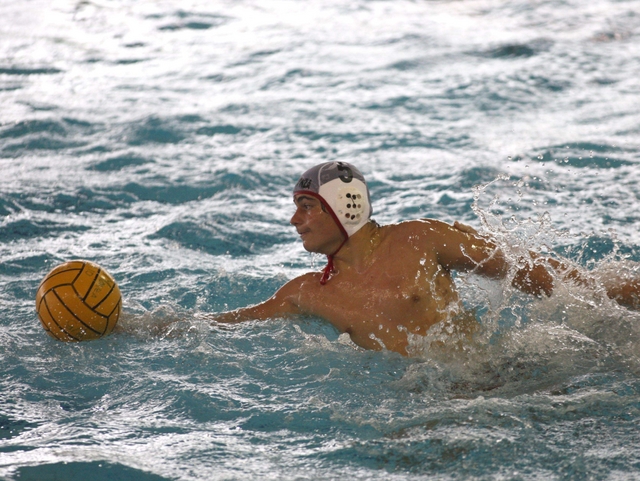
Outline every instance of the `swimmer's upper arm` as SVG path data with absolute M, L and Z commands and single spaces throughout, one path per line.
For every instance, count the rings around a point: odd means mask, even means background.
M 429 227 L 430 239 L 435 250 L 440 264 L 449 270 L 470 271 L 491 278 L 502 278 L 506 276 L 511 266 L 501 249 L 491 239 L 481 236 L 467 228 L 458 228 L 439 221 L 427 221 Z M 513 286 L 527 293 L 535 295 L 545 294 L 549 295 L 553 289 L 553 277 L 548 270 L 542 263 L 530 262 L 524 262 L 522 267 L 516 271 L 512 282 Z M 530 254 L 532 261 L 537 258 L 534 254 Z
M 218 322 L 227 323 L 236 323 L 253 320 L 264 320 L 299 315 L 301 312 L 298 302 L 301 287 L 304 275 L 288 282 L 275 293 L 272 297 L 261 303 L 227 312 L 208 316 L 208 319 Z
M 463 228 L 458 228 L 441 221 L 429 219 L 425 219 L 421 221 L 422 234 L 430 247 L 434 249 L 439 263 L 448 270 L 474 271 L 489 277 L 501 277 L 506 274 L 508 267 L 502 254 L 494 242 L 477 234 L 473 229 L 467 227 Z

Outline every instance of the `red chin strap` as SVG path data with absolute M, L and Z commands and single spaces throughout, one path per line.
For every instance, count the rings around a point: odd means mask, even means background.
M 327 255 L 327 259 L 328 263 L 323 270 L 323 273 L 319 283 L 324 286 L 330 278 L 334 270 L 334 263 L 333 261 L 334 257 L 340 250 L 344 245 L 347 242 L 348 238 L 345 239 L 335 252 L 333 254 Z

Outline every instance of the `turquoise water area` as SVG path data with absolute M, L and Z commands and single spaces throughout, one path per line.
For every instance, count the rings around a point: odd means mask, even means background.
M 421 217 L 464 222 L 494 237 L 515 255 L 524 248 L 566 258 L 598 279 L 621 273 L 639 274 L 640 252 L 640 2 L 627 0 L 299 1 L 27 0 L 0 2 L 0 414 L 0 480 L 454 480 L 640 479 L 640 316 L 606 299 L 600 291 L 559 284 L 552 298 L 537 300 L 508 288 L 508 284 L 460 274 L 455 278 L 465 305 L 476 311 L 481 327 L 473 344 L 450 356 L 423 346 L 415 357 L 360 350 L 321 319 L 273 320 L 225 327 L 209 326 L 201 315 L 263 301 L 288 279 L 324 265 L 324 259 L 305 253 L 289 220 L 293 212 L 291 190 L 301 172 L 318 162 L 341 159 L 358 165 L 370 182 L 375 219 L 383 224 Z M 116 278 L 123 293 L 124 311 L 119 332 L 97 341 L 67 345 L 47 337 L 37 319 L 33 302 L 39 281 L 57 264 L 77 258 L 98 262 Z M 158 327 L 175 320 L 169 332 Z

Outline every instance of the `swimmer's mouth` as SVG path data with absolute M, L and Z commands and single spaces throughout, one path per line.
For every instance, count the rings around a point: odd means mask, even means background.
M 305 230 L 305 231 L 298 232 L 298 235 L 302 238 L 307 235 L 310 231 L 309 230 Z

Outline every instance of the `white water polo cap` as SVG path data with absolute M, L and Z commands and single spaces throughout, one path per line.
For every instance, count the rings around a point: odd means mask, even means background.
M 356 167 L 346 162 L 327 162 L 313 167 L 302 174 L 294 189 L 294 195 L 308 194 L 319 199 L 323 204 L 341 229 L 345 237 L 345 241 L 363 227 L 371 217 L 372 211 L 369 192 L 363 175 Z

